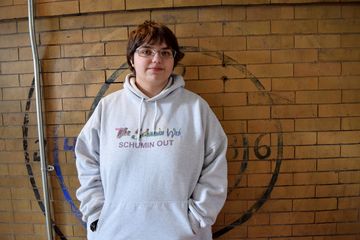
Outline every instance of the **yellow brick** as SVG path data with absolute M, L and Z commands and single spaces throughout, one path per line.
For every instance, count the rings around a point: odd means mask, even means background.
M 299 6 L 295 7 L 295 18 L 298 19 L 304 19 L 311 18 L 309 19 L 320 18 L 328 19 L 331 18 L 340 18 L 341 16 L 341 8 L 337 5 L 330 5 L 322 4 L 320 5 L 311 5 Z
M 295 48 L 333 48 L 340 47 L 340 35 L 295 35 Z
M 335 159 L 321 159 L 317 160 L 317 167 L 318 171 L 343 171 L 358 170 L 360 166 L 360 158 L 337 158 Z
M 80 44 L 64 45 L 62 49 L 63 55 L 65 57 L 73 57 L 92 56 L 99 56 L 104 55 L 104 44 L 102 43 L 95 43 L 91 44 Z
M 270 223 L 273 224 L 296 224 L 313 223 L 315 218 L 314 215 L 316 215 L 312 212 L 286 212 L 284 213 L 271 213 L 270 219 Z
M 211 93 L 213 94 L 201 94 L 202 97 L 207 101 L 210 106 L 231 106 L 246 105 L 246 94 L 244 93 L 223 93 L 215 94 Z
M 193 52 L 186 52 L 186 54 L 182 61 L 181 62 L 183 65 L 188 66 L 211 65 L 220 65 L 222 61 L 216 54 L 209 53 Z
M 317 78 L 305 77 L 303 78 L 273 78 L 272 81 L 272 89 L 275 90 L 306 90 L 317 89 L 318 82 Z
M 360 10 L 359 6 L 354 3 L 355 4 L 343 5 L 341 11 L 342 9 L 342 17 L 347 18 L 358 18 L 360 11 Z
M 63 59 L 47 60 L 42 61 L 42 70 L 45 72 L 53 72 L 72 71 L 80 71 L 84 69 L 83 62 L 83 60 L 79 58 L 73 58 L 67 59 L 61 58 Z
M 340 130 L 340 118 L 314 118 L 312 119 L 296 119 L 295 122 L 295 130 L 298 131 L 317 131 L 336 130 Z
M 360 20 L 358 19 L 339 19 L 335 20 L 320 20 L 318 24 L 318 29 L 319 33 L 357 33 L 359 28 L 360 28 Z
M 294 43 L 293 36 L 272 36 L 269 35 L 265 36 L 247 36 L 247 48 L 250 49 L 283 49 L 292 48 L 294 47 Z
M 348 48 L 346 49 L 320 49 L 319 52 L 319 61 L 357 61 L 359 58 L 360 60 L 360 50 L 355 48 Z
M 301 211 L 320 210 L 329 210 L 336 209 L 337 207 L 337 199 L 335 198 L 325 198 L 323 199 L 295 199 L 293 203 L 294 203 L 293 209 L 296 211 Z
M 226 121 L 222 121 L 221 123 L 226 133 L 230 134 L 235 133 L 244 133 L 247 125 L 246 121 L 236 121 L 238 120 L 232 121 L 228 121 L 228 120 Z
M 15 35 L 2 35 L 0 39 L 0 47 L 3 48 L 16 47 L 25 46 L 29 46 L 30 44 L 29 35 L 27 34 L 17 34 Z
M 360 47 L 360 35 L 358 34 L 345 34 L 340 36 L 341 38 L 341 47 Z
M 74 72 L 63 72 L 61 73 L 62 83 L 65 84 L 81 84 L 100 83 L 105 82 L 105 75 L 104 71 L 78 71 Z
M 252 65 L 249 65 L 247 68 L 251 73 L 257 77 L 284 77 L 293 76 L 293 64 L 256 64 Z
M 3 89 L 3 100 L 13 100 L 22 99 L 26 99 L 28 98 L 28 94 L 29 90 L 25 88 L 7 88 Z
M 293 236 L 303 236 L 326 235 L 326 236 L 331 235 L 336 235 L 336 227 L 337 227 L 335 223 L 330 223 L 332 224 L 313 224 L 301 225 L 301 224 L 293 226 L 292 232 Z M 331 202 L 329 203 L 325 200 L 319 199 L 319 201 L 315 202 L 317 205 L 326 204 L 334 204 Z M 305 199 L 303 205 L 308 204 L 311 206 L 315 200 L 313 201 L 307 201 L 306 203 Z M 318 210 L 327 210 L 326 206 L 321 207 L 320 205 Z M 328 209 L 332 209 L 330 206 Z
M 326 105 L 319 105 L 319 116 L 322 117 L 326 117 L 345 116 L 360 116 L 360 104 L 330 104 Z
M 60 17 L 60 28 L 63 29 L 80 29 L 96 27 L 103 27 L 104 25 L 104 20 L 103 15 L 97 14 L 90 14 L 92 15 L 76 16 Z
M 81 43 L 82 41 L 82 31 L 80 30 L 66 30 L 64 31 L 48 32 L 40 33 L 40 39 L 41 43 L 46 45 L 55 44 L 62 44 L 77 43 Z
M 270 108 L 265 106 L 244 106 L 242 107 L 228 107 L 224 108 L 224 116 L 226 120 L 233 120 L 252 119 L 266 119 L 270 117 Z
M 339 198 L 339 209 L 354 209 L 359 208 L 360 204 L 360 197 L 354 197 L 350 198 L 350 197 L 348 198 Z
M 287 236 L 292 233 L 291 226 L 287 225 L 276 225 L 274 226 L 249 226 L 248 229 L 248 234 L 249 238 L 269 237 L 282 236 Z
M 258 91 L 260 90 L 259 86 L 258 86 L 253 82 L 249 79 L 233 79 L 235 80 L 230 79 L 230 80 L 225 81 L 225 92 L 241 92 Z M 271 83 L 270 79 L 257 79 L 261 85 L 267 91 L 269 91 L 271 88 Z
M 35 26 L 36 32 L 50 31 L 53 30 L 59 30 L 59 19 L 57 18 L 37 18 L 35 22 Z M 19 20 L 17 24 L 18 32 L 21 33 L 26 32 L 26 33 L 30 32 L 28 30 L 29 25 L 27 20 L 24 21 L 20 20 Z
M 19 86 L 19 80 L 18 75 L 14 75 L 16 74 L 12 75 L 0 75 L 0 87 L 3 88 L 10 87 L 14 87 Z
M 360 90 L 343 90 L 342 93 L 342 102 L 345 103 L 350 103 L 354 102 L 352 103 L 360 102 Z
M 341 91 L 339 90 L 337 91 L 297 91 L 296 94 L 296 103 L 340 103 L 341 101 Z
M 360 88 L 360 81 L 358 81 L 358 77 L 356 76 L 339 76 L 337 77 L 320 77 L 319 80 L 319 88 L 322 89 L 355 89 Z
M 209 80 L 207 81 L 187 81 L 186 84 L 186 88 L 196 93 L 216 93 L 223 92 L 224 85 L 222 80 Z
M 248 95 L 248 103 L 252 105 L 253 104 L 257 105 L 278 104 L 287 104 L 294 103 L 295 101 L 295 94 L 292 92 L 272 92 L 268 93 L 260 92 L 249 92 Z
M 295 157 L 298 158 L 324 158 L 339 157 L 340 155 L 340 146 L 332 145 L 317 145 L 313 146 L 296 146 L 295 149 Z
M 342 62 L 342 74 L 345 75 L 360 75 L 360 62 Z
M 200 8 L 199 11 L 199 20 L 200 22 L 221 21 L 232 21 L 245 20 L 245 8 L 235 7 L 221 7 L 223 8 L 215 7 L 211 7 L 209 8 Z
M 295 63 L 294 66 L 294 75 L 297 76 L 323 76 L 340 75 L 341 71 L 341 64 L 339 63 L 333 63 L 321 62 L 319 63 Z
M 356 130 L 360 129 L 360 117 L 350 117 L 348 118 L 342 118 L 341 127 L 342 130 Z
M 343 184 L 339 185 L 333 185 L 317 186 L 316 191 L 316 197 L 339 197 L 358 196 L 360 193 L 360 185 L 356 184 L 351 184 L 346 185 Z M 348 219 L 346 220 L 351 221 L 351 217 L 347 215 Z M 341 221 L 341 219 L 337 219 L 337 221 Z
M 40 60 L 45 59 L 61 58 L 60 51 L 60 47 L 58 46 L 46 46 L 44 47 L 38 47 L 38 55 Z M 20 60 L 31 60 L 33 59 L 32 52 L 31 48 L 25 47 L 27 48 L 19 48 L 19 52 Z
M 269 63 L 271 62 L 270 57 L 270 51 L 264 50 L 252 50 L 250 51 L 237 51 L 225 52 L 225 55 L 233 59 L 236 63 L 245 64 L 265 63 Z
M 275 50 L 271 51 L 271 59 L 272 63 L 284 63 L 291 62 L 289 63 L 296 62 L 314 62 L 318 61 L 318 51 L 314 49 L 307 49 L 305 50 Z
M 294 198 L 292 199 L 301 198 L 310 198 L 315 196 L 315 187 L 313 186 L 287 186 L 283 187 L 275 187 L 271 194 L 273 198 L 282 198 L 280 199 L 289 198 Z
M 294 121 L 292 120 L 252 120 L 248 121 L 248 132 L 251 133 L 277 132 L 282 131 L 286 132 L 295 130 L 294 129 Z
M 249 20 L 262 20 L 266 19 L 270 20 L 277 19 L 293 19 L 294 17 L 294 8 L 290 6 L 251 6 L 253 7 L 248 7 L 246 10 L 246 18 Z
M 87 29 L 83 30 L 83 34 L 84 42 L 97 42 L 108 41 L 123 40 L 127 40 L 128 36 L 127 32 L 127 28 L 123 27 L 114 27 L 110 28 L 92 29 Z
M 315 132 L 295 132 L 291 133 L 283 133 L 282 136 L 285 147 L 287 145 L 297 145 L 295 146 L 302 145 L 311 145 L 316 144 L 317 140 L 317 136 Z M 275 143 L 277 138 L 277 135 L 272 134 L 272 142 Z
M 126 1 L 126 8 L 127 10 L 136 9 L 156 8 L 165 8 L 165 7 L 169 8 L 173 7 L 173 3 L 172 0 L 166 0 L 148 1 L 145 2 L 141 0 L 132 0 L 130 1 Z
M 13 5 L 15 6 L 10 6 L 0 7 L 0 20 L 6 19 L 23 18 L 27 17 L 28 13 L 27 5 Z
M 0 104 L 0 111 L 1 113 L 14 112 L 18 112 L 22 111 L 20 109 L 20 102 L 18 101 L 1 101 Z
M 269 1 L 267 0 L 222 0 L 222 4 L 225 5 L 241 5 L 258 4 L 262 4 L 269 3 Z
M 174 7 L 180 7 L 197 6 L 213 5 L 217 5 L 221 4 L 222 1 L 220 0 L 174 0 Z
M 253 21 L 249 22 L 228 22 L 224 24 L 224 35 L 226 36 L 241 35 L 247 35 L 245 36 L 252 35 L 262 35 L 269 34 L 270 32 L 270 22 L 268 21 Z
M 148 11 L 125 11 L 127 12 L 113 13 L 105 14 L 105 26 L 119 26 L 134 25 L 138 25 L 144 22 L 145 20 L 150 19 L 150 12 Z M 155 14 L 155 11 L 154 13 L 151 14 Z
M 360 131 L 344 131 L 340 132 L 319 132 L 318 135 L 318 143 L 321 144 L 338 144 L 355 143 L 359 142 L 360 136 Z
M 15 212 L 14 215 L 14 222 L 17 223 L 26 223 L 30 225 L 32 223 L 45 223 L 45 219 L 43 214 L 42 213 L 24 212 Z
M 36 16 L 55 16 L 59 15 L 78 14 L 79 12 L 79 6 L 78 1 L 60 1 L 62 2 L 42 3 L 36 4 Z
M 297 118 L 316 117 L 317 115 L 317 107 L 314 105 L 288 105 L 286 106 L 273 106 L 272 109 L 272 114 L 271 116 L 275 118 Z
M 271 22 L 271 33 L 277 34 L 281 33 L 286 34 L 295 33 L 299 33 L 303 34 L 308 33 L 316 33 L 317 31 L 317 22 L 313 20 L 295 20 L 291 21 L 285 20 L 275 20 Z
M 128 43 L 124 41 L 120 41 L 118 42 L 111 42 L 105 43 L 105 54 L 108 55 L 126 55 L 127 44 Z
M 112 69 L 116 69 L 126 62 L 126 58 L 123 56 L 107 56 L 105 57 L 89 57 L 85 58 L 84 62 L 86 71 L 87 70 L 93 70 Z
M 244 37 L 212 37 L 210 38 L 203 38 L 199 39 L 199 45 L 201 49 L 208 50 L 213 50 L 217 51 L 222 50 L 245 50 L 246 48 L 246 38 Z
M 94 100 L 93 98 L 75 98 L 71 99 L 64 99 L 63 102 L 63 109 L 66 111 L 82 110 L 89 111 L 92 104 Z
M 288 160 L 284 159 L 281 164 L 281 170 L 282 174 L 283 172 L 287 173 L 288 172 L 292 173 L 297 172 L 311 172 L 316 171 L 317 167 L 317 163 L 316 160 L 311 159 L 301 160 L 296 160 L 292 159 Z
M 360 155 L 360 146 L 359 144 L 356 144 L 352 145 L 342 145 L 341 148 L 341 157 L 359 157 Z
M 63 110 L 62 103 L 61 99 L 47 99 L 49 100 L 45 100 L 44 108 L 48 111 L 59 111 Z
M 4 23 L 0 23 L 0 32 L 1 36 L 3 34 L 10 34 L 15 33 L 17 32 L 16 23 L 16 22 L 2 22 Z
M 339 175 L 339 179 L 340 183 L 359 183 L 360 179 L 360 172 L 358 171 L 346 171 L 344 172 L 340 172 Z M 359 159 L 356 160 L 359 161 Z
M 200 66 L 199 69 L 199 79 L 226 79 L 230 78 L 230 79 L 234 78 L 245 77 L 244 75 L 232 66 L 228 66 L 224 67 L 220 66 Z
M 0 2 L 0 6 L 8 6 L 13 5 L 13 0 L 4 0 Z
M 85 87 L 85 92 L 87 97 L 93 97 L 97 96 L 102 85 L 103 84 L 86 84 Z M 107 90 L 106 94 L 110 93 L 109 92 L 109 90 Z
M 4 74 L 10 74 L 29 73 L 33 73 L 33 62 L 31 61 L 19 61 L 15 62 L 2 62 L 1 65 L 1 73 Z
M 116 10 L 125 10 L 125 5 L 124 0 L 105 0 L 101 1 L 97 0 L 81 0 L 79 1 L 80 5 L 80 11 L 81 13 L 94 12 L 113 11 Z
M 217 36 L 221 36 L 222 34 L 222 24 L 220 23 L 211 23 L 205 22 L 207 23 L 194 23 L 180 24 L 176 25 L 176 33 L 177 37 L 181 38 L 182 37 L 196 37 Z
M 44 90 L 44 97 L 45 99 L 52 98 L 63 98 L 80 97 L 84 97 L 85 95 L 84 87 L 81 85 L 66 85 L 64 86 L 57 86 L 45 87 Z

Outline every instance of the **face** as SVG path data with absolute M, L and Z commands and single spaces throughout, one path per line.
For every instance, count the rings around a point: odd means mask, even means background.
M 173 70 L 174 64 L 174 58 L 171 56 L 167 56 L 167 52 L 170 50 L 165 43 L 160 44 L 152 44 L 154 45 L 145 44 L 138 48 L 139 51 L 136 51 L 134 54 L 133 62 L 136 75 L 136 82 L 140 87 L 147 88 L 163 88 L 167 83 L 169 77 Z M 153 54 L 152 49 L 157 53 Z M 164 51 L 160 52 L 160 50 L 168 50 Z

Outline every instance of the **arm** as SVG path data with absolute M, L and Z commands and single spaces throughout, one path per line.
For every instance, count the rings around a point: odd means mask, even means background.
M 200 227 L 202 228 L 214 224 L 217 216 L 224 204 L 227 194 L 227 162 L 226 158 L 227 144 L 227 138 L 219 122 L 213 113 L 209 108 L 210 114 L 205 132 L 205 148 L 203 168 L 200 177 L 191 197 L 189 207 L 190 213 L 190 220 L 193 226 L 195 225 L 195 229 Z
M 77 191 L 76 195 L 80 202 L 80 210 L 83 215 L 82 219 L 89 225 L 98 219 L 104 202 L 104 195 L 100 173 L 99 148 L 99 126 L 100 124 L 99 109 L 97 109 L 81 131 L 77 139 L 75 150 L 76 158 L 76 164 L 80 186 Z

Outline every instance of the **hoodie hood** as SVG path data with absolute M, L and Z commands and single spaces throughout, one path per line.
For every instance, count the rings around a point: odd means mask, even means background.
M 140 134 L 145 116 L 146 116 L 146 108 L 144 109 L 144 102 L 153 103 L 155 107 L 155 114 L 154 114 L 152 130 L 155 131 L 156 127 L 156 123 L 158 118 L 158 101 L 166 97 L 173 92 L 179 88 L 183 88 L 185 84 L 184 80 L 183 80 L 182 76 L 178 75 L 170 75 L 168 83 L 162 91 L 158 94 L 152 97 L 151 98 L 147 96 L 136 86 L 135 81 L 135 74 L 128 74 L 125 79 L 124 85 L 124 89 L 134 96 L 139 99 L 138 122 L 138 143 L 140 140 Z M 143 109 L 145 110 L 143 114 Z
M 185 86 L 185 83 L 181 75 L 170 75 L 168 84 L 167 85 L 160 93 L 155 96 L 151 98 L 147 96 L 136 87 L 135 82 L 135 75 L 133 74 L 128 74 L 125 79 L 124 85 L 124 89 L 131 92 L 132 93 L 139 98 L 139 100 L 143 99 L 143 101 L 148 102 L 152 102 L 157 101 L 164 98 L 177 89 Z

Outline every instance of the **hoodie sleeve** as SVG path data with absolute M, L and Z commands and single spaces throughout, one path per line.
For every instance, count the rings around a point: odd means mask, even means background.
M 100 122 L 100 113 L 101 103 L 99 105 L 78 136 L 75 148 L 76 160 L 76 164 L 80 186 L 77 191 L 76 195 L 80 202 L 80 210 L 83 215 L 82 219 L 86 222 L 88 226 L 93 222 L 98 219 L 104 202 L 104 193 L 100 173 L 99 148 L 100 140 L 99 142 Z
M 227 162 L 226 158 L 227 144 L 227 138 L 218 120 L 210 108 L 208 106 L 208 114 L 205 132 L 205 147 L 203 167 L 201 174 L 190 199 L 189 208 L 190 212 L 189 216 L 191 223 L 195 229 L 202 228 L 214 224 L 217 216 L 224 204 L 227 194 Z

